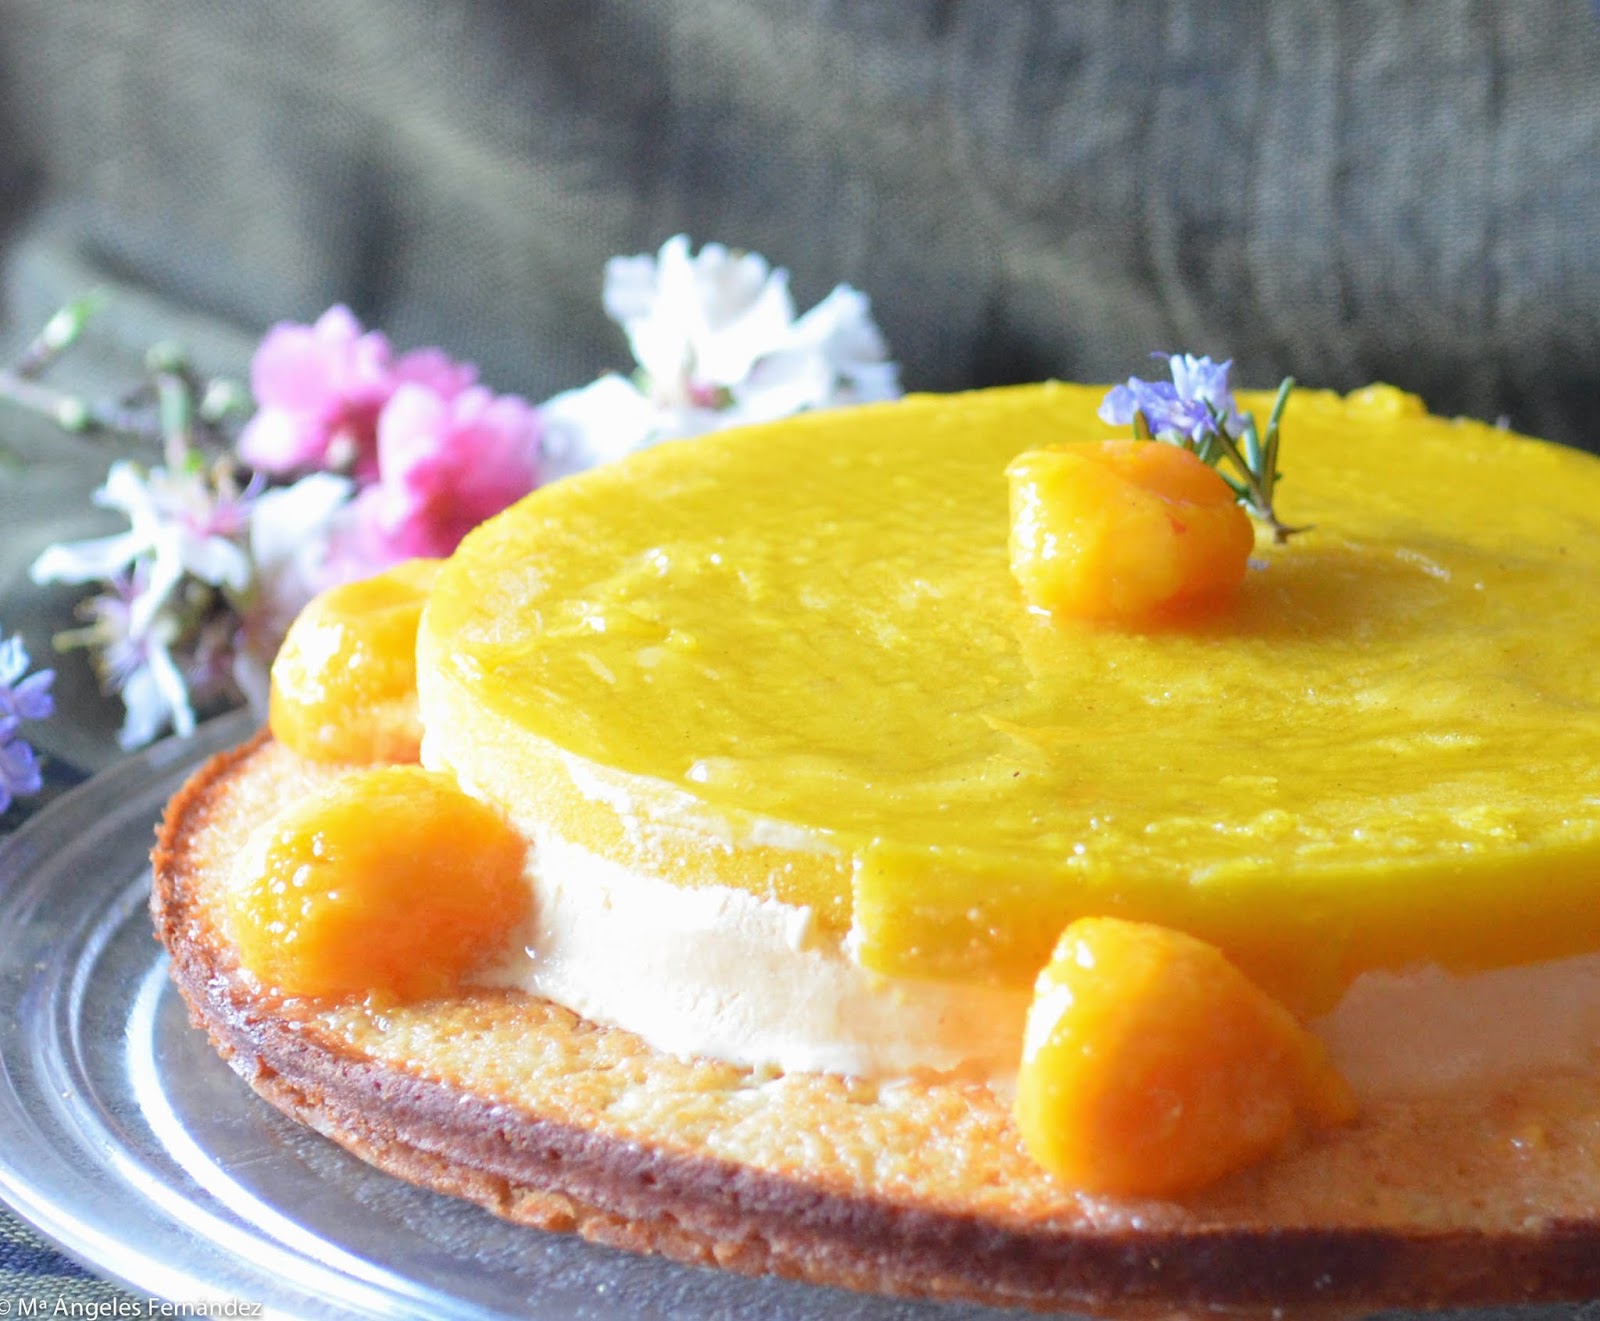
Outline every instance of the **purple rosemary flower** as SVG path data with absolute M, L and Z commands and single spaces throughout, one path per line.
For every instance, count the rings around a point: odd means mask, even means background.
M 49 691 L 55 674 L 50 669 L 28 675 L 30 660 L 20 636 L 0 640 L 0 812 L 6 810 L 15 798 L 37 793 L 43 784 L 34 749 L 18 735 L 22 721 L 43 719 L 51 714 L 54 705 Z
M 1158 439 L 1199 443 L 1223 428 L 1235 440 L 1242 434 L 1245 425 L 1234 401 L 1228 379 L 1232 360 L 1217 363 L 1205 356 L 1157 353 L 1151 356 L 1167 360 L 1172 381 L 1148 381 L 1136 377 L 1109 391 L 1099 410 L 1100 419 L 1116 426 L 1133 424 L 1136 414 L 1142 416 L 1149 434 Z
M 1205 356 L 1157 353 L 1151 356 L 1167 361 L 1171 381 L 1151 381 L 1135 378 L 1109 390 L 1098 411 L 1099 419 L 1113 425 L 1132 425 L 1136 437 L 1177 445 L 1189 450 L 1219 473 L 1248 512 L 1268 526 L 1278 544 L 1304 528 L 1287 526 L 1277 518 L 1273 498 L 1278 477 L 1279 428 L 1294 379 L 1286 378 L 1280 386 L 1265 432 L 1259 431 L 1252 415 L 1239 412 L 1228 380 L 1231 359 L 1218 363 Z

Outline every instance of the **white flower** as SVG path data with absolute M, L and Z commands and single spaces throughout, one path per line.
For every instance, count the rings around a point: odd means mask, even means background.
M 356 487 L 348 478 L 317 471 L 286 487 L 269 489 L 254 500 L 249 511 L 248 537 L 254 572 L 251 595 L 243 610 L 233 658 L 233 677 L 241 692 L 258 712 L 266 712 L 269 668 L 290 622 L 315 593 L 326 585 L 330 528 Z
M 219 490 L 199 472 L 152 468 L 146 476 L 135 463 L 120 461 L 111 466 L 105 483 L 94 495 L 95 503 L 125 512 L 131 525 L 129 531 L 109 537 L 49 546 L 35 561 L 30 572 L 35 583 L 110 581 L 140 561 L 148 564 L 145 589 L 133 603 L 135 632 L 148 631 L 156 615 L 186 573 L 210 585 L 242 592 L 250 582 L 250 561 L 239 541 L 255 491 Z
M 542 434 L 541 469 L 546 481 L 615 459 L 666 438 L 696 435 L 729 423 L 728 417 L 709 407 L 658 405 L 633 382 L 613 373 L 602 376 L 590 385 L 556 395 L 541 407 Z
M 126 751 L 147 745 L 169 725 L 179 737 L 191 735 L 195 728 L 195 718 L 183 677 L 171 655 L 170 646 L 175 634 L 175 625 L 167 616 L 157 616 L 144 636 L 130 645 L 138 647 L 139 659 L 127 669 L 120 691 L 126 714 L 118 736 L 119 745 Z
M 787 342 L 755 364 L 748 377 L 731 388 L 743 420 L 762 421 L 805 410 L 892 399 L 900 395 L 897 365 L 886 360 L 886 345 L 871 316 L 867 297 L 843 284 L 793 324 Z
M 607 313 L 621 325 L 657 402 L 694 403 L 698 394 L 733 385 L 745 377 L 759 357 L 783 345 L 795 315 L 785 270 L 771 270 L 764 258 L 752 253 L 733 254 L 720 244 L 707 244 L 697 257 L 691 257 L 688 237 L 680 235 L 666 241 L 655 260 L 646 255 L 613 259 L 607 264 L 603 301 Z
M 181 736 L 194 732 L 195 718 L 184 677 L 171 652 L 182 636 L 183 625 L 169 609 L 147 609 L 149 588 L 141 568 L 129 573 L 115 573 L 109 580 L 110 591 L 91 598 L 78 607 L 89 626 L 60 636 L 59 645 L 88 645 L 106 688 L 121 695 L 126 715 L 119 734 L 119 745 L 129 750 L 150 742 L 169 725 Z
M 553 478 L 672 437 L 692 436 L 715 428 L 774 419 L 804 410 L 898 397 L 898 367 L 890 361 L 865 296 L 843 284 L 797 321 L 786 274 L 753 253 L 736 254 L 714 243 L 692 256 L 687 236 L 670 238 L 656 254 L 612 259 L 607 266 L 603 301 L 609 315 L 623 326 L 639 369 L 632 380 L 610 373 L 586 387 L 555 396 L 544 407 L 546 477 Z
M 356 487 L 349 479 L 330 473 L 312 473 L 288 487 L 270 489 L 255 500 L 250 512 L 248 535 L 256 589 L 267 598 L 295 613 L 323 584 L 328 530 Z

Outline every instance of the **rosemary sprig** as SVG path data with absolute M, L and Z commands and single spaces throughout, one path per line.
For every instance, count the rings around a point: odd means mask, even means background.
M 1206 402 L 1216 428 L 1198 444 L 1191 443 L 1187 446 L 1217 471 L 1249 513 L 1271 529 L 1276 544 L 1283 544 L 1295 533 L 1308 530 L 1307 526 L 1289 526 L 1278 520 L 1273 503 L 1275 487 L 1281 474 L 1277 466 L 1280 443 L 1280 425 L 1284 409 L 1295 382 L 1293 377 L 1286 377 L 1280 385 L 1263 438 L 1252 413 L 1243 413 L 1243 432 L 1236 442 L 1214 404 Z M 1234 466 L 1236 476 L 1222 470 L 1220 461 L 1224 457 Z
M 1133 379 L 1112 389 L 1100 407 L 1099 417 L 1110 423 L 1131 424 L 1135 438 L 1179 445 L 1216 470 L 1248 512 L 1269 527 L 1277 544 L 1308 528 L 1286 524 L 1275 514 L 1274 497 L 1279 477 L 1280 431 L 1284 411 L 1295 382 L 1291 376 L 1281 383 L 1264 433 L 1251 413 L 1238 412 L 1227 380 L 1231 363 L 1186 355 L 1156 354 L 1170 363 L 1171 382 Z

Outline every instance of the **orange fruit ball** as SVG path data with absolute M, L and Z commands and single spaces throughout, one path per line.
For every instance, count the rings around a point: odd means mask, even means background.
M 1047 447 L 1022 453 L 1008 465 L 1011 496 L 1010 556 L 1013 572 L 1029 605 L 1063 616 L 1125 622 L 1208 609 L 1227 599 L 1243 581 L 1254 542 L 1254 526 L 1221 476 L 1184 448 L 1157 441 L 1109 440 Z
M 1014 1113 L 1025 1147 L 1039 1164 L 1075 1189 L 1103 1195 L 1169 1197 L 1191 1192 L 1273 1153 L 1301 1127 L 1333 1126 L 1354 1117 L 1354 1099 L 1319 1042 L 1284 1007 L 1247 979 L 1216 947 L 1172 928 L 1111 918 L 1089 918 L 1070 923 L 1037 981 L 1027 1022 Z
M 422 730 L 416 692 L 416 638 L 421 613 L 441 561 L 409 560 L 373 577 L 327 589 L 306 605 L 291 627 L 272 666 L 269 723 L 275 738 L 302 756 L 321 762 L 413 762 L 418 759 Z
M 225 922 L 242 966 L 266 985 L 292 996 L 345 997 L 372 995 L 406 1002 L 452 992 L 463 978 L 507 945 L 532 910 L 531 891 L 524 878 L 525 842 L 495 810 L 462 792 L 451 777 L 412 766 L 389 766 L 349 772 L 323 791 L 289 805 L 257 828 L 236 862 L 224 903 Z

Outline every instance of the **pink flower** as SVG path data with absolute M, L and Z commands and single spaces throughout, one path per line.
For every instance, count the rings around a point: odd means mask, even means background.
M 425 386 L 447 399 L 456 396 L 476 382 L 475 368 L 455 361 L 438 349 L 422 349 L 395 359 L 388 339 L 379 332 L 365 332 L 348 308 L 336 304 L 312 326 L 281 322 L 265 335 L 252 361 L 251 385 L 259 409 L 239 438 L 240 455 L 258 470 L 278 474 L 318 469 L 352 473 L 362 482 L 377 476 L 378 417 L 397 389 L 408 382 Z
M 536 411 L 518 395 L 498 396 L 476 385 L 449 397 L 419 384 L 402 384 L 382 411 L 377 423 L 377 482 L 360 491 L 347 510 L 344 528 L 335 539 L 334 562 L 340 572 L 373 571 L 412 556 L 448 556 L 467 532 L 529 492 L 538 484 L 539 421 Z

